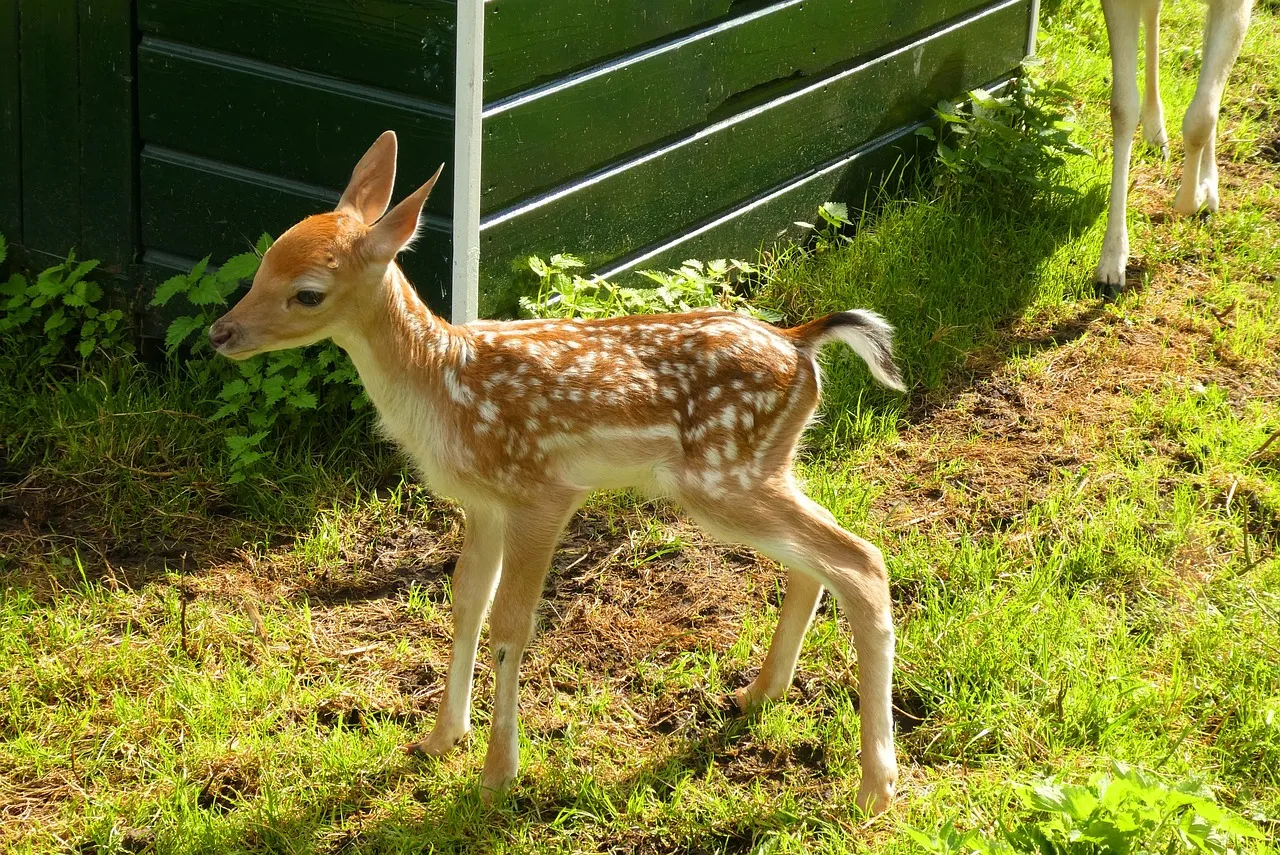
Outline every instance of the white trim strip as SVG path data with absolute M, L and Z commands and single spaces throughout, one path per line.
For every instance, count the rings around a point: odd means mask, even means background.
M 725 224 L 834 171 L 842 169 L 870 152 L 911 134 L 930 122 L 920 121 L 876 138 L 860 146 L 851 153 L 827 164 L 800 178 L 784 185 L 688 232 L 680 235 L 677 239 L 656 246 L 640 255 L 627 258 L 607 269 L 596 272 L 592 275 L 605 279 L 636 269 L 650 259 L 671 251 L 677 247 L 713 229 Z
M 1025 52 L 1028 57 L 1035 55 L 1038 32 L 1038 18 L 1040 6 L 1040 0 L 1031 0 L 1030 4 L 1029 17 L 1028 35 Z
M 454 173 L 451 318 L 452 323 L 465 323 L 478 318 L 479 288 L 482 114 L 483 108 L 484 2 L 480 0 L 460 0 L 457 4 L 457 35 L 454 152 Z

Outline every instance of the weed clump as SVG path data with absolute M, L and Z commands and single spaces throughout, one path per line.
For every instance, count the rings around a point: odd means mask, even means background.
M 556 253 L 548 261 L 536 256 L 528 258 L 528 267 L 539 279 L 539 289 L 535 297 L 522 297 L 520 303 L 522 314 L 530 318 L 600 318 L 626 315 L 680 312 L 703 308 L 717 308 L 735 311 L 765 320 L 777 320 L 777 316 L 753 305 L 735 288 L 736 284 L 757 273 L 756 267 L 745 261 L 719 259 L 706 263 L 693 259 L 684 261 L 680 267 L 666 271 L 640 270 L 641 275 L 655 283 L 655 287 L 641 288 L 619 286 L 597 277 L 586 278 L 578 273 L 585 265 L 578 257 L 566 253 Z
M 1042 61 L 1030 58 L 1023 63 L 1023 72 L 1004 94 L 993 94 L 981 89 L 970 90 L 967 103 L 940 102 L 934 111 L 943 126 L 940 136 L 928 125 L 917 130 L 918 135 L 937 140 L 937 183 L 945 194 L 989 193 L 1005 204 L 1024 204 L 1039 196 L 1075 196 L 1079 192 L 1066 176 L 1067 157 L 1089 152 L 1071 139 L 1076 127 L 1070 111 L 1070 90 L 1061 83 L 1047 83 L 1041 74 Z
M 1231 853 L 1242 839 L 1260 839 L 1264 836 L 1254 824 L 1217 804 L 1211 791 L 1201 783 L 1189 780 L 1171 786 L 1152 776 L 1122 764 L 1115 764 L 1109 774 L 1095 775 L 1087 785 L 1063 785 L 1051 780 L 1017 789 L 1021 801 L 1035 816 L 1010 827 L 1001 826 L 995 835 L 977 830 L 958 832 L 950 821 L 934 834 L 907 828 L 908 834 L 920 847 L 934 855 L 1105 855 L 1170 855 L 1174 853 Z

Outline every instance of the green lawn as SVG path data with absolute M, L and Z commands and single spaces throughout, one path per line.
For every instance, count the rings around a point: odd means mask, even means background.
M 1080 195 L 1015 211 L 982 194 L 939 194 L 925 177 L 868 215 L 847 247 L 773 262 L 761 301 L 792 321 L 858 305 L 878 309 L 896 325 L 909 397 L 878 390 L 852 355 L 831 353 L 823 415 L 800 467 L 810 494 L 888 555 L 900 641 L 896 678 L 902 794 L 892 811 L 867 822 L 858 813 L 856 674 L 842 620 L 824 603 L 789 697 L 748 721 L 725 714 L 721 699 L 758 668 L 775 619 L 783 575 L 751 554 L 714 545 L 670 508 L 625 495 L 596 496 L 573 525 L 559 554 L 523 675 L 522 776 L 509 799 L 489 808 L 477 798 L 492 675 L 481 663 L 475 736 L 447 761 L 407 760 L 397 748 L 431 726 L 449 646 L 448 576 L 459 544 L 459 513 L 411 481 L 394 451 L 371 439 L 369 414 L 315 420 L 268 462 L 265 479 L 227 486 L 209 459 L 220 427 L 201 419 L 177 369 L 160 378 L 121 358 L 91 377 L 25 377 L 11 359 L 0 376 L 0 849 L 27 852 L 724 852 L 920 851 L 902 829 L 989 828 L 1028 816 L 1017 788 L 1053 775 L 1077 783 L 1121 760 L 1173 781 L 1195 778 L 1276 840 L 1280 817 L 1280 440 L 1259 451 L 1280 426 L 1280 26 L 1275 3 L 1260 6 L 1225 99 L 1219 141 L 1223 210 L 1204 221 L 1165 217 L 1180 171 L 1178 122 L 1195 86 L 1203 5 L 1184 0 L 1166 4 L 1161 62 L 1174 158 L 1137 146 L 1131 201 L 1134 289 L 1107 306 L 1092 296 L 1109 173 L 1109 61 L 1096 0 L 1045 4 L 1040 43 L 1048 74 L 1075 92 L 1080 142 L 1098 156 L 1073 158 L 1068 178 Z

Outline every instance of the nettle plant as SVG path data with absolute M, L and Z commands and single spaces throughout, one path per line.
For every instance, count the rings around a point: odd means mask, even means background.
M 16 271 L 0 287 L 0 334 L 21 341 L 20 347 L 37 365 L 46 366 L 77 356 L 82 361 L 99 352 L 110 354 L 131 353 L 133 349 L 122 309 L 104 307 L 104 288 L 85 277 L 99 265 L 97 260 L 77 261 L 73 250 L 64 262 L 45 269 L 31 279 Z M 7 243 L 0 235 L 0 264 L 7 259 Z
M 950 820 L 936 834 L 907 829 L 908 834 L 921 848 L 934 855 L 1106 855 L 1180 855 L 1194 853 L 1231 855 L 1245 839 L 1263 839 L 1263 833 L 1251 822 L 1217 804 L 1211 791 L 1200 782 L 1188 781 L 1169 786 L 1147 773 L 1116 763 L 1109 774 L 1095 775 L 1087 785 L 1063 785 L 1051 780 L 1018 789 L 1020 800 L 1036 815 L 1013 827 L 1003 827 L 993 836 L 977 830 L 959 832 Z
M 218 389 L 217 398 L 221 405 L 211 418 L 229 422 L 225 440 L 228 456 L 228 481 L 237 484 L 253 473 L 267 453 L 262 446 L 280 420 L 295 424 L 309 411 L 368 406 L 357 373 L 345 354 L 330 341 L 307 348 L 267 353 L 239 362 L 217 358 L 203 333 L 227 309 L 231 297 L 244 281 L 252 279 L 272 241 L 269 235 L 262 235 L 253 251 L 234 256 L 212 271 L 207 256 L 187 273 L 172 277 L 158 286 L 150 305 L 162 308 L 179 296 L 191 307 L 193 313 L 176 317 L 167 328 L 165 346 L 170 357 L 183 357 L 197 384 Z
M 814 252 L 824 252 L 852 242 L 852 238 L 845 232 L 852 224 L 846 203 L 828 201 L 820 206 L 817 213 L 819 222 L 795 221 L 794 224 L 813 231 L 812 248 Z
M 580 258 L 560 252 L 545 260 L 533 255 L 526 263 L 539 280 L 539 290 L 535 298 L 521 297 L 520 304 L 524 316 L 532 318 L 593 318 L 637 314 L 680 312 L 700 308 L 720 308 L 775 322 L 778 318 L 751 304 L 737 291 L 736 284 L 743 276 L 755 274 L 757 269 L 745 261 L 720 259 L 705 263 L 692 259 L 669 271 L 640 271 L 641 275 L 655 283 L 654 287 L 642 288 L 619 286 L 597 277 L 586 278 L 576 272 L 586 267 Z
M 1040 73 L 1042 62 L 1032 58 L 1023 62 L 1021 75 L 1011 83 L 1009 92 L 997 96 L 980 89 L 967 92 L 968 103 L 940 102 L 934 111 L 942 124 L 941 138 L 927 125 L 915 133 L 937 141 L 938 182 L 944 190 L 981 189 L 1012 196 L 1030 197 L 1042 194 L 1075 195 L 1079 192 L 1063 179 L 1063 169 L 1070 155 L 1089 153 L 1071 139 L 1075 126 L 1070 111 L 1071 95 L 1065 85 L 1045 82 Z

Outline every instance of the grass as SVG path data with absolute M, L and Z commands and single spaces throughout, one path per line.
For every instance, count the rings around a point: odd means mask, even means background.
M 485 746 L 491 673 L 481 663 L 475 737 L 443 762 L 406 762 L 396 748 L 430 727 L 449 648 L 448 577 L 459 542 L 459 514 L 404 477 L 402 461 L 370 437 L 367 418 L 316 426 L 284 447 L 263 481 L 229 488 L 206 461 L 218 427 L 199 420 L 180 376 L 155 376 L 123 360 L 91 378 L 67 374 L 23 382 L 12 364 L 0 376 L 5 461 L 0 471 L 0 845 L 13 852 L 411 852 L 912 852 L 902 827 L 987 826 L 1021 816 L 1015 786 L 1050 775 L 1080 782 L 1119 759 L 1172 779 L 1196 777 L 1276 839 L 1280 824 L 1280 440 L 1259 451 L 1280 425 L 1280 167 L 1280 25 L 1273 7 L 1259 8 L 1225 101 L 1220 145 L 1224 210 L 1204 221 L 1165 218 L 1179 168 L 1142 149 L 1134 165 L 1132 290 L 1111 306 L 1093 299 L 1090 277 L 1101 243 L 1109 155 L 1105 31 L 1095 3 L 1046 4 L 1041 43 L 1050 74 L 1077 92 L 1082 142 L 1101 157 L 1073 159 L 1068 178 L 1081 195 L 1011 212 L 979 196 L 941 196 L 923 179 L 866 216 L 849 246 L 816 256 L 775 258 L 764 301 L 792 320 L 857 305 L 879 308 L 898 326 L 903 366 L 915 390 L 904 400 L 874 388 L 849 356 L 831 353 L 823 415 L 800 467 L 810 493 L 889 555 L 901 642 L 896 682 L 903 797 L 891 813 L 866 823 L 856 812 L 856 691 L 843 623 L 823 604 L 789 697 L 748 721 L 725 715 L 719 701 L 757 668 L 776 616 L 783 576 L 751 554 L 714 545 L 668 507 L 621 494 L 593 498 L 557 554 L 537 639 L 523 668 L 523 775 L 509 802 L 484 808 L 474 791 Z M 1202 6 L 1166 3 L 1162 68 L 1170 129 L 1193 94 Z

